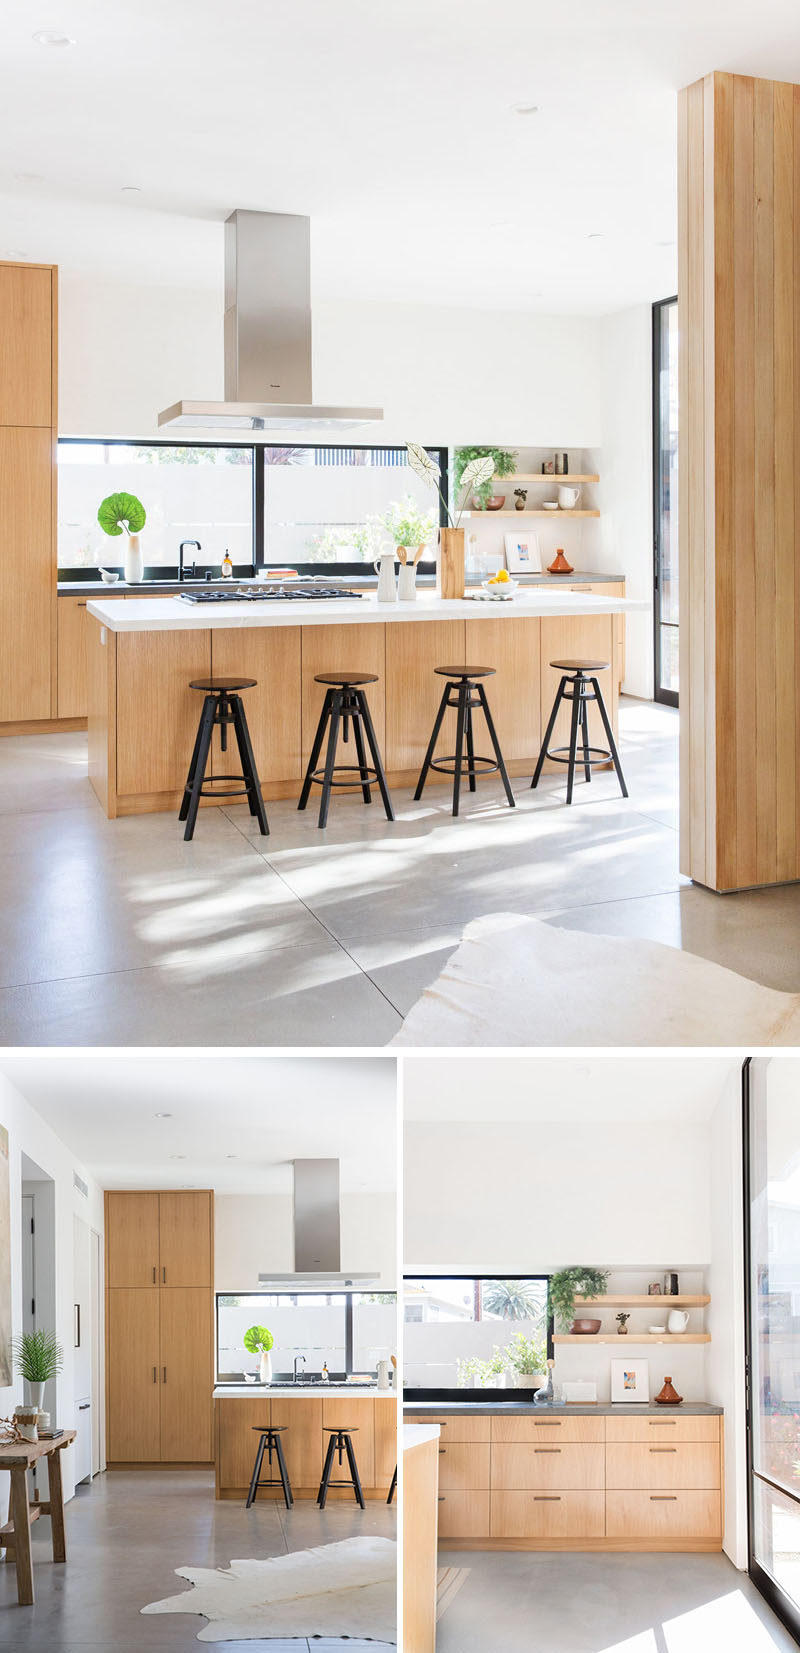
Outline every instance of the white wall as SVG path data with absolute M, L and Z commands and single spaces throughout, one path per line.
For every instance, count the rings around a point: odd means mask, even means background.
M 653 587 L 652 446 L 652 379 L 651 306 L 642 305 L 601 318 L 597 325 L 597 376 L 601 391 L 602 448 L 593 467 L 601 476 L 599 568 L 623 569 L 627 582 L 626 596 L 647 601 L 648 611 L 626 617 L 626 692 L 651 700 L 654 680 L 652 607 Z
M 22 1156 L 27 1155 L 54 1183 L 55 1217 L 55 1291 L 56 1317 L 55 1330 L 64 1351 L 64 1368 L 57 1380 L 57 1423 L 68 1428 L 76 1425 L 73 1340 L 74 1268 L 73 1219 L 75 1213 L 99 1233 L 103 1233 L 103 1203 L 101 1191 L 72 1154 L 8 1080 L 0 1073 L 0 1121 L 9 1132 L 11 1215 L 12 1335 L 18 1335 L 22 1325 L 22 1252 L 21 1229 Z M 17 1376 L 10 1387 L 0 1388 L 0 1414 L 7 1416 L 24 1397 L 24 1384 Z M 63 1470 L 65 1497 L 72 1497 L 74 1489 L 72 1448 L 66 1448 Z M 73 1186 L 73 1171 L 77 1170 L 90 1187 L 88 1201 Z M 103 1405 L 102 1394 L 95 1401 Z
M 215 1288 L 218 1292 L 257 1291 L 259 1271 L 289 1272 L 294 1268 L 292 1206 L 292 1197 L 217 1195 L 215 1199 Z M 387 1290 L 396 1290 L 397 1278 L 395 1229 L 396 1209 L 394 1198 L 387 1194 L 341 1193 L 341 1265 L 343 1271 L 379 1271 L 380 1286 Z
M 725 1408 L 725 1549 L 736 1567 L 747 1567 L 747 1501 L 745 1428 L 742 1155 L 742 1111 L 740 1075 L 731 1078 L 713 1116 L 711 1135 L 711 1265 L 709 1273 L 710 1304 L 708 1325 L 712 1338 L 707 1357 L 708 1399 Z

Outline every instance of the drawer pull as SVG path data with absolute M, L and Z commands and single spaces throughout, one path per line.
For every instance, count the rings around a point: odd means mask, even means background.
M 649 1422 L 649 1427 L 677 1427 L 677 1420 L 673 1419 L 668 1420 L 660 1420 L 656 1421 L 654 1420 Z
M 549 1428 L 556 1427 L 561 1427 L 563 1420 L 534 1420 L 534 1427 L 545 1427 Z
M 677 1448 L 670 1447 L 649 1448 L 650 1453 L 677 1453 Z
M 561 1495 L 534 1495 L 534 1501 L 561 1501 Z
M 438 1502 L 441 1503 L 446 1501 L 446 1499 L 445 1495 L 440 1495 L 438 1498 Z
M 80 600 L 76 605 L 76 606 L 85 608 L 87 605 L 86 600 Z
M 676 1495 L 650 1495 L 650 1501 L 677 1501 Z
M 439 1455 L 445 1455 L 447 1449 L 443 1448 L 439 1448 Z
M 558 1448 L 535 1448 L 534 1450 L 535 1454 L 560 1454 L 562 1449 Z

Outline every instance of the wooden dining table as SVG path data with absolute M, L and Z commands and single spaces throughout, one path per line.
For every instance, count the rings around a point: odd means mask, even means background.
M 53 1562 L 66 1562 L 66 1552 L 61 1453 L 76 1437 L 76 1430 L 66 1430 L 55 1439 L 34 1442 L 18 1441 L 0 1446 L 0 1470 L 10 1471 L 11 1489 L 9 1520 L 0 1529 L 0 1546 L 16 1564 L 18 1601 L 20 1605 L 32 1605 L 35 1599 L 31 1543 L 31 1525 L 43 1515 L 50 1515 Z M 47 1458 L 49 1498 L 44 1501 L 29 1502 L 27 1472 L 43 1458 Z

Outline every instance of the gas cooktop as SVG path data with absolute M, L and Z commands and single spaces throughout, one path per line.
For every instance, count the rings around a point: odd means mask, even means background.
M 179 593 L 182 600 L 192 603 L 259 602 L 270 601 L 293 601 L 361 598 L 363 593 L 327 585 L 281 583 L 266 583 L 257 587 L 244 587 L 227 590 L 196 590 Z

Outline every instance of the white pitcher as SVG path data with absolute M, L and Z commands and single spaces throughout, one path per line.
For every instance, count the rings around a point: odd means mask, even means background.
M 564 485 L 560 485 L 558 489 L 558 504 L 560 509 L 565 510 L 571 510 L 576 508 L 581 496 L 581 489 L 577 487 Z
M 395 574 L 395 552 L 384 552 L 375 560 L 374 567 L 378 574 L 377 601 L 382 602 L 397 602 L 398 598 Z
M 688 1312 L 672 1308 L 668 1317 L 667 1328 L 669 1333 L 675 1335 L 681 1334 L 686 1331 L 689 1321 L 689 1316 Z
M 380 1358 L 377 1362 L 377 1388 L 383 1391 L 387 1391 L 391 1388 L 390 1369 L 389 1360 Z

